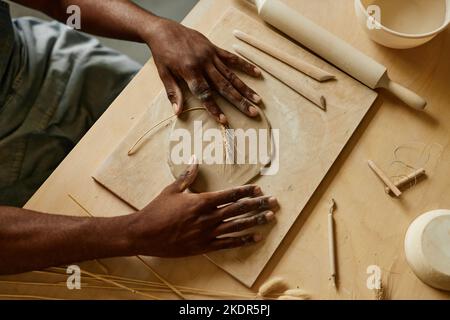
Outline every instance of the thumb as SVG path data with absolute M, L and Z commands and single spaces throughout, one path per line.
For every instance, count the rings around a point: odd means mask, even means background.
M 171 103 L 173 108 L 174 114 L 178 115 L 182 112 L 183 108 L 183 93 L 174 77 L 170 71 L 170 70 L 164 68 L 164 69 L 159 70 L 159 74 L 162 81 L 164 85 L 168 98 Z
M 178 193 L 184 192 L 190 185 L 192 185 L 196 178 L 198 173 L 198 166 L 197 159 L 195 155 L 192 155 L 191 159 L 190 160 L 188 168 L 183 172 L 169 188 L 171 192 Z

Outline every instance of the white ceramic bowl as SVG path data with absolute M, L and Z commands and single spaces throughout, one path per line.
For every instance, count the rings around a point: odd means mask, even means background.
M 450 210 L 435 210 L 426 213 L 418 217 L 412 222 L 407 231 L 404 244 L 406 258 L 410 266 L 416 275 L 425 283 L 435 288 L 450 291 Z
M 356 14 L 362 27 L 372 40 L 384 46 L 397 49 L 405 49 L 419 46 L 431 40 L 439 33 L 446 29 L 450 23 L 450 0 L 354 0 Z M 380 15 L 380 23 L 377 28 L 369 28 L 373 23 L 368 23 L 369 15 L 367 8 L 372 5 L 378 6 Z

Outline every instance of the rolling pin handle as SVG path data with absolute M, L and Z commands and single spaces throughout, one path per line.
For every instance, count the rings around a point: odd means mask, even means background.
M 387 77 L 383 77 L 385 78 L 379 83 L 379 87 L 385 88 L 409 106 L 417 110 L 422 111 L 424 110 L 427 104 L 426 100 L 417 94 L 403 86 L 391 80 Z

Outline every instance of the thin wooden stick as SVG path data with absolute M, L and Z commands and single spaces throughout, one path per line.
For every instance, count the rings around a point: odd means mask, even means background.
M 32 282 L 18 281 L 14 281 L 0 280 L 0 283 L 5 284 L 19 285 L 38 286 L 48 286 L 65 287 L 67 286 L 65 282 L 52 283 L 44 282 Z M 120 287 L 114 286 L 104 286 L 89 284 L 82 284 L 82 288 L 106 289 L 117 290 L 126 290 Z M 142 291 L 163 292 L 171 292 L 171 290 L 164 287 L 154 286 L 157 288 L 140 288 L 130 287 L 130 289 L 138 290 Z M 95 281 L 105 282 L 94 278 L 89 278 Z
M 62 287 L 67 287 L 66 283 L 60 283 L 32 282 L 16 281 L 12 281 L 0 280 L 0 283 L 5 284 L 19 285 L 36 286 L 46 286 L 53 287 L 51 286 Z M 124 290 L 123 288 L 119 288 L 115 286 L 102 286 L 86 284 L 82 284 L 82 288 L 86 288 L 105 289 L 111 289 Z
M 239 30 L 234 30 L 233 33 L 236 38 L 247 43 L 252 46 L 266 53 L 290 66 L 303 73 L 320 82 L 326 81 L 328 80 L 335 79 L 337 78 L 333 75 L 311 64 L 301 60 L 299 58 L 286 53 L 276 48 L 261 41 L 256 38 L 245 33 Z
M 106 283 L 107 283 L 111 284 L 115 286 L 131 292 L 135 294 L 138 294 L 148 298 L 156 300 L 160 300 L 158 297 L 144 293 L 134 289 L 130 288 L 119 283 L 105 278 L 101 276 L 89 272 L 85 270 L 81 270 L 81 272 L 86 274 L 97 279 Z
M 159 284 L 157 285 L 163 286 L 165 285 L 160 283 L 149 281 L 147 281 L 135 279 L 124 277 L 112 275 L 104 275 L 105 278 L 110 279 L 117 280 L 115 281 L 126 283 L 137 284 L 150 285 L 148 286 Z M 45 273 L 49 273 L 55 275 L 65 276 L 65 273 L 56 272 L 58 271 L 65 272 L 65 269 L 58 267 L 53 267 L 52 270 L 42 271 L 35 271 L 33 272 Z
M 395 196 L 400 197 L 402 193 L 389 178 L 372 160 L 369 160 L 368 163 L 369 166 L 372 170 L 383 182 L 394 194 Z
M 85 214 L 92 218 L 95 217 L 87 210 L 88 209 L 84 207 L 75 197 L 70 194 L 68 194 L 68 197 L 83 210 Z
M 75 199 L 72 195 L 68 194 L 69 198 L 77 204 L 85 213 L 91 217 L 93 217 L 92 216 L 86 208 L 84 208 L 84 206 Z M 109 270 L 108 269 L 100 260 L 96 259 L 94 260 L 106 274 L 109 274 Z
M 105 278 L 104 275 L 100 275 L 86 271 L 87 270 L 80 269 L 81 272 L 100 281 L 105 282 L 111 284 L 115 286 L 131 292 L 135 294 L 138 294 L 154 300 L 160 300 L 159 298 L 151 295 L 146 294 L 137 290 L 130 288 L 115 281 Z M 61 269 L 57 267 L 53 267 L 48 269 L 49 270 L 54 269 L 59 270 Z
M 257 65 L 286 85 L 313 103 L 317 106 L 324 111 L 326 111 L 327 104 L 324 96 L 317 93 L 317 91 L 305 84 L 298 81 L 291 74 L 287 74 L 277 69 L 258 55 L 242 47 L 235 45 L 233 47 L 236 52 L 253 63 Z M 298 71 L 293 70 L 294 73 Z
M 241 298 L 254 298 L 256 295 L 248 294 L 239 294 L 226 292 L 216 291 L 212 291 L 200 289 L 191 288 L 181 290 L 186 294 L 205 296 L 222 297 Z M 67 287 L 65 283 L 56 283 L 34 282 L 8 281 L 0 280 L 0 283 L 5 284 L 35 286 L 63 287 Z M 155 283 L 155 287 L 131 287 L 135 290 L 150 292 L 155 293 L 166 293 L 173 292 L 165 287 L 161 287 L 161 283 Z M 125 289 L 115 286 L 104 286 L 88 284 L 81 285 L 84 288 L 107 290 L 123 290 Z M 91 279 L 97 281 L 97 279 L 93 278 Z M 275 297 L 272 294 L 271 297 Z
M 330 274 L 330 278 L 335 288 L 337 287 L 336 284 L 336 257 L 335 253 L 336 249 L 335 242 L 335 233 L 333 215 L 335 208 L 335 200 L 333 199 L 332 198 L 328 214 L 328 240 L 329 252 Z
M 194 294 L 200 294 L 205 293 L 225 296 L 229 296 L 250 298 L 254 298 L 258 295 L 250 293 L 233 293 L 224 291 L 210 290 L 198 288 L 189 287 L 185 286 L 175 286 L 182 291 L 190 291 Z M 105 275 L 104 277 L 108 279 L 113 279 L 118 282 L 129 283 L 136 285 L 140 284 L 146 286 L 157 286 L 161 287 L 165 285 L 164 284 L 136 279 L 118 276 L 112 275 Z M 58 275 L 65 275 L 58 272 L 52 271 L 48 271 L 44 272 Z M 51 268 L 62 272 L 66 271 L 62 268 L 55 267 Z
M 159 279 L 161 281 L 168 287 L 177 295 L 184 300 L 187 298 L 177 289 L 165 279 L 141 257 L 140 256 L 136 256 L 141 263 L 149 270 L 153 273 L 153 275 Z M 80 206 L 89 217 L 94 217 L 87 208 L 86 208 L 78 201 L 71 195 L 67 195 L 78 205 Z
M 179 116 L 177 115 L 172 115 L 167 118 L 160 121 L 145 132 L 133 145 L 129 150 L 127 154 L 130 156 L 134 154 L 136 146 L 150 133 L 156 128 L 167 121 L 171 120 L 173 118 Z M 206 110 L 206 108 L 202 107 L 196 107 L 194 108 L 193 108 L 185 110 L 182 112 L 180 113 L 183 114 L 191 111 L 200 110 Z
M 196 295 L 206 295 L 223 297 L 227 297 L 254 298 L 258 295 L 251 293 L 242 293 L 230 292 L 214 290 L 210 290 L 185 286 L 176 286 L 179 290 L 183 292 L 187 292 Z M 107 279 L 113 279 L 119 282 L 131 284 L 136 285 L 142 285 L 152 287 L 164 287 L 165 285 L 161 283 L 142 280 L 112 275 L 104 275 L 103 277 Z M 57 267 L 53 267 L 52 270 L 42 271 L 32 271 L 38 273 L 43 273 L 64 276 L 65 274 L 56 271 L 66 272 L 64 268 Z M 275 298 L 283 293 L 275 294 L 269 296 Z M 102 281 L 94 278 L 92 280 Z
M 228 296 L 248 298 L 253 298 L 257 295 L 250 293 L 238 293 L 234 292 L 234 293 L 224 291 L 212 290 L 203 289 L 184 286 L 176 286 L 180 291 L 185 292 L 189 292 L 193 294 L 198 294 L 202 295 L 203 294 L 219 296 Z M 116 280 L 121 282 L 128 283 L 138 284 L 146 286 L 156 286 L 160 287 L 164 286 L 163 284 L 154 282 L 148 282 L 141 280 L 120 277 L 114 276 L 117 278 L 123 279 L 121 280 Z
M 142 263 L 146 268 L 152 272 L 154 276 L 158 278 L 161 281 L 168 287 L 177 295 L 181 298 L 181 299 L 186 300 L 186 298 L 175 286 L 170 283 L 163 277 L 152 267 L 146 262 L 144 260 L 141 256 L 136 256 Z
M 47 297 L 34 295 L 25 295 L 7 294 L 0 294 L 0 297 L 3 298 L 23 299 L 29 299 L 48 300 L 65 300 L 51 297 Z
M 422 176 L 426 174 L 426 173 L 425 169 L 421 168 L 420 168 L 409 174 L 404 177 L 395 183 L 395 186 L 400 189 L 401 188 L 405 187 L 408 184 L 414 181 L 416 181 Z M 385 187 L 385 192 L 389 194 L 391 193 L 391 191 L 389 187 Z

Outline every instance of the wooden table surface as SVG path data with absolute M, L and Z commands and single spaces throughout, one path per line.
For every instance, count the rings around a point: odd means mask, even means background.
M 294 287 L 304 288 L 314 299 L 373 299 L 375 293 L 367 288 L 367 268 L 372 265 L 380 266 L 385 289 L 391 299 L 449 299 L 450 294 L 427 287 L 413 274 L 405 259 L 403 247 L 404 236 L 408 226 L 415 217 L 429 210 L 450 207 L 450 58 L 450 29 L 445 31 L 428 44 L 415 49 L 399 51 L 382 47 L 369 40 L 359 26 L 354 13 L 352 0 L 284 0 L 311 19 L 387 66 L 393 79 L 411 88 L 427 99 L 429 104 L 425 113 L 415 112 L 385 92 L 381 94 L 265 269 L 251 291 L 203 257 L 176 259 L 151 259 L 151 264 L 172 283 L 185 286 L 234 292 L 255 292 L 260 284 L 273 276 L 282 276 Z M 90 176 L 103 162 L 162 89 L 154 64 L 150 61 L 27 204 L 26 208 L 45 212 L 72 215 L 84 215 L 83 211 L 67 195 L 72 195 L 94 214 L 101 216 L 113 216 L 129 213 L 133 210 L 93 181 Z M 384 188 L 367 166 L 367 160 L 372 159 L 391 175 L 398 173 L 392 164 L 395 149 L 400 146 L 410 146 L 407 160 L 412 162 L 422 147 L 431 151 L 425 162 L 429 177 L 404 193 L 401 199 L 395 199 L 385 194 Z M 0 278 L 0 293 L 38 295 L 65 298 L 142 298 L 135 294 L 120 290 L 83 289 L 70 291 L 65 288 L 19 285 L 7 281 L 50 281 L 51 275 L 30 273 Z M 239 0 L 201 0 L 183 22 L 206 34 L 228 7 L 233 6 L 252 16 L 256 17 L 250 6 Z M 339 204 L 335 215 L 336 225 L 339 290 L 335 292 L 328 280 L 329 274 L 327 240 L 327 208 L 331 197 Z M 116 258 L 105 261 L 111 273 L 146 280 L 155 280 L 135 258 Z M 92 262 L 82 263 L 83 269 L 98 271 L 98 265 Z M 176 298 L 170 294 L 158 294 L 163 298 Z

